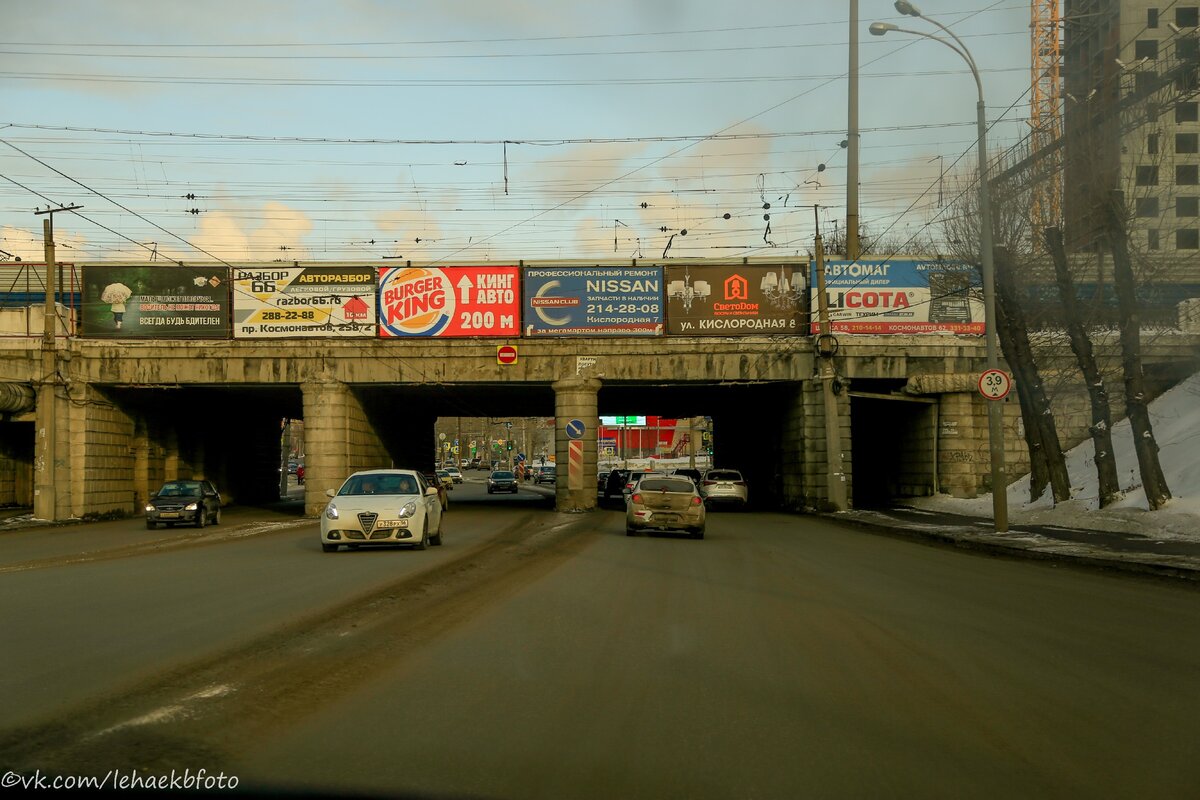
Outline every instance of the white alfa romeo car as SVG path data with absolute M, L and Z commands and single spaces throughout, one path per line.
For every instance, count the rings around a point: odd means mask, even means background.
M 436 487 L 430 486 L 418 471 L 399 469 L 382 469 L 357 472 L 348 477 L 339 489 L 326 491 L 330 499 L 321 517 L 321 544 L 324 552 L 334 552 L 343 544 L 354 550 L 363 545 L 406 545 L 424 550 L 430 545 L 442 545 L 442 507 Z

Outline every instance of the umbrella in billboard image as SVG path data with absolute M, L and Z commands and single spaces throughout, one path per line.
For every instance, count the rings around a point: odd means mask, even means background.
M 128 286 L 118 282 L 110 284 L 104 288 L 101 294 L 101 300 L 106 303 L 112 304 L 117 303 L 123 304 L 132 295 L 132 291 Z
M 123 283 L 115 282 L 106 286 L 101 293 L 102 302 L 110 304 L 116 329 L 121 330 L 125 308 L 125 303 L 132 294 L 132 290 Z

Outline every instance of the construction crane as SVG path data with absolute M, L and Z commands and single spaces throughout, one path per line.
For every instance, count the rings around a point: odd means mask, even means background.
M 1030 117 L 1032 154 L 1044 154 L 1040 167 L 1047 179 L 1035 181 L 1031 205 L 1031 215 L 1034 231 L 1040 231 L 1049 226 L 1060 224 L 1062 205 L 1062 186 L 1061 149 L 1053 146 L 1063 134 L 1061 69 L 1062 65 L 1062 21 L 1060 0 L 1031 0 L 1031 96 Z

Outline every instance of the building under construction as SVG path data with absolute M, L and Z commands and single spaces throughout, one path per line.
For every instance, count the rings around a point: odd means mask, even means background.
M 1066 147 L 1063 166 L 1063 223 L 1070 246 L 1077 251 L 1094 251 L 1101 231 L 1104 205 L 1112 190 L 1123 189 L 1128 210 L 1134 215 L 1129 245 L 1147 258 L 1167 265 L 1172 282 L 1200 283 L 1200 163 L 1197 67 L 1200 63 L 1200 5 L 1157 0 L 1066 0 L 1063 15 L 1062 70 L 1064 91 L 1063 118 Z

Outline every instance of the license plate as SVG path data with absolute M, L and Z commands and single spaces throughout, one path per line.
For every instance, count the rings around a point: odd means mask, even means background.
M 180 514 L 176 512 L 161 512 L 159 515 L 160 518 L 179 518 Z
M 390 519 L 386 520 L 378 520 L 375 526 L 375 529 L 406 528 L 408 523 L 406 519 Z

